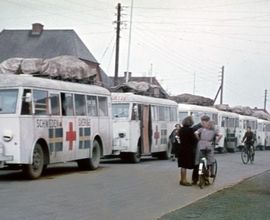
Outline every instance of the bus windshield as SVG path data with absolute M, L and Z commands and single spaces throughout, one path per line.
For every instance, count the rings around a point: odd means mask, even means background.
M 128 118 L 129 116 L 129 104 L 127 103 L 115 103 L 117 104 L 112 104 L 112 110 L 113 118 Z
M 0 114 L 14 114 L 16 111 L 16 107 L 18 94 L 18 90 L 16 89 L 7 89 L 5 90 L 0 90 Z

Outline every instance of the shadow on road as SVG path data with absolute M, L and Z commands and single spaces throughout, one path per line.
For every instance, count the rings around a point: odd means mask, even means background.
M 44 170 L 42 176 L 38 179 L 34 181 L 48 179 L 54 179 L 60 176 L 67 175 L 71 175 L 75 173 L 82 174 L 92 174 L 90 173 L 94 171 L 83 171 L 78 168 L 76 164 L 74 164 L 74 166 L 64 164 L 60 165 L 52 165 Z M 0 182 L 9 181 L 33 181 L 26 178 L 23 173 L 20 169 L 3 169 L 5 170 L 0 170 Z M 103 170 L 105 167 L 101 165 L 95 172 Z
M 120 158 L 110 158 L 108 159 L 104 159 L 100 162 L 103 164 L 136 164 L 134 163 L 122 161 Z M 143 159 L 142 157 L 139 163 L 142 163 L 152 161 L 158 161 L 158 159 L 157 158 L 149 157 L 144 157 Z
M 60 176 L 67 175 L 71 175 L 75 173 L 84 174 L 92 174 L 90 173 L 94 171 L 83 171 L 78 168 L 76 163 L 71 162 L 69 163 L 55 164 L 51 165 L 45 169 L 42 175 L 38 180 L 50 179 L 54 179 Z M 0 170 L 0 181 L 29 181 L 23 174 L 19 166 L 15 166 L 17 167 L 7 168 Z M 109 159 L 103 159 L 101 162 L 100 167 L 94 172 L 98 172 L 101 171 L 106 168 L 110 168 L 110 164 L 112 165 L 116 164 L 118 165 L 122 164 L 125 165 L 129 165 L 133 163 L 123 162 L 121 159 L 117 158 L 111 158 Z M 149 157 L 145 157 L 143 158 L 142 158 L 140 163 L 146 163 L 152 161 L 158 161 L 158 159 L 156 158 Z

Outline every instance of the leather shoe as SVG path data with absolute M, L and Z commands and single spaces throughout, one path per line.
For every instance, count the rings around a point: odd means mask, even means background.
M 192 184 L 188 182 L 186 182 L 180 181 L 180 185 L 187 186 L 192 186 Z

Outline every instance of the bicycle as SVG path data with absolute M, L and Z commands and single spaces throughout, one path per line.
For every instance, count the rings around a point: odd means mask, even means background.
M 250 163 L 253 163 L 254 162 L 255 150 L 253 145 L 248 145 L 246 143 L 242 149 L 241 153 L 241 157 L 243 164 L 247 164 L 250 160 Z
M 201 189 L 206 185 L 208 185 L 213 184 L 216 178 L 217 174 L 217 163 L 216 158 L 214 161 L 211 166 L 211 170 L 209 169 L 210 167 L 208 164 L 207 157 L 206 158 L 207 153 L 211 152 L 210 148 L 205 150 L 201 150 L 202 155 L 204 155 L 204 156 L 200 158 L 199 169 L 198 173 L 199 175 L 199 185 Z M 210 176 L 209 174 L 210 172 Z

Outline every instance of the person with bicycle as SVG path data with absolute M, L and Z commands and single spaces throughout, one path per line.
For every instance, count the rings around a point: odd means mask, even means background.
M 199 165 L 200 155 L 200 151 L 198 146 L 197 145 L 194 151 L 194 162 L 195 162 L 193 171 L 192 172 L 192 184 L 195 185 L 197 184 L 199 176 L 198 177 Z M 192 127 L 193 131 L 195 132 L 199 129 L 203 127 L 207 127 L 207 123 L 210 121 L 210 117 L 207 115 L 203 115 L 201 118 L 201 122 L 197 124 Z
M 198 143 L 198 147 L 200 151 L 200 158 L 204 157 L 204 155 L 207 159 L 207 163 L 209 166 L 210 173 L 210 177 L 214 177 L 214 175 L 212 171 L 212 164 L 213 164 L 215 160 L 214 156 L 214 152 L 215 144 L 219 142 L 222 137 L 222 135 L 219 131 L 215 126 L 215 122 L 210 120 L 206 123 L 203 123 L 201 128 L 198 129 L 195 133 L 199 141 Z
M 255 141 L 254 137 L 254 133 L 251 130 L 251 128 L 252 127 L 248 126 L 244 136 L 242 139 L 242 143 L 244 143 L 247 149 L 252 152 L 252 156 L 254 159 L 254 155 L 255 153 L 254 148 L 253 146 Z

